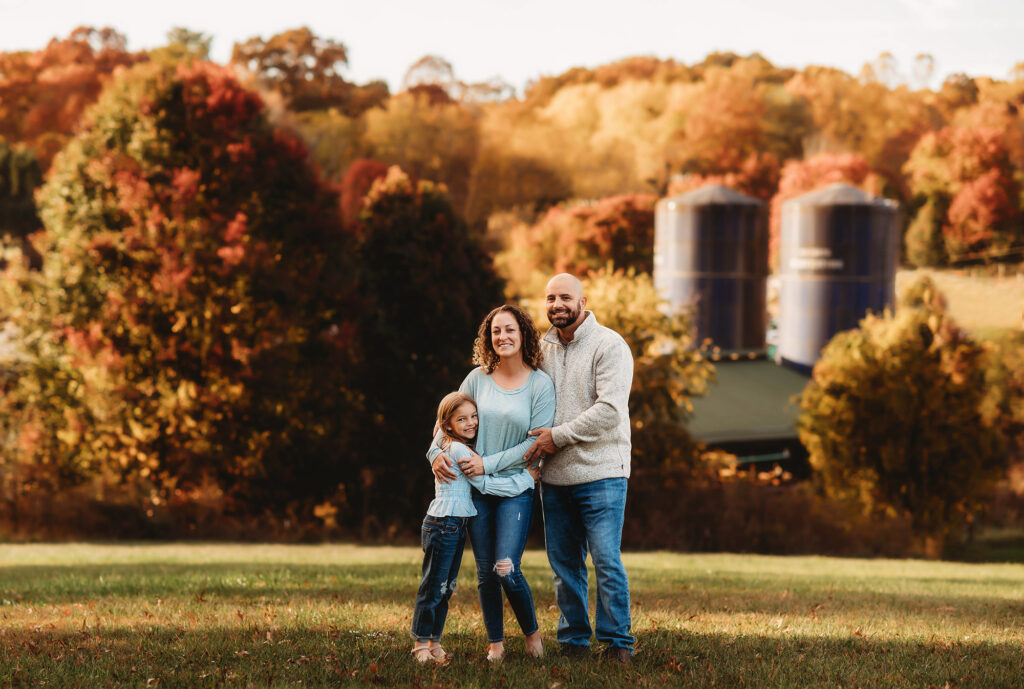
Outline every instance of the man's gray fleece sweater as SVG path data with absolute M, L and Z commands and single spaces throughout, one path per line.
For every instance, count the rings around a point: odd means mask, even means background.
M 630 348 L 618 333 L 599 324 L 593 313 L 587 310 L 587 316 L 575 332 L 573 341 L 563 344 L 555 327 L 551 327 L 540 342 L 543 353 L 542 370 L 553 379 L 556 396 L 556 407 L 552 438 L 560 450 L 544 461 L 542 480 L 553 485 L 577 485 L 607 478 L 630 477 L 631 436 L 628 403 L 633 373 L 633 360 Z

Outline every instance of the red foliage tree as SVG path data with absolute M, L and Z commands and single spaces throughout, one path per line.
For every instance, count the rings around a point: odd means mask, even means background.
M 777 157 L 770 153 L 753 153 L 744 160 L 736 171 L 723 174 L 714 174 L 708 175 L 692 174 L 671 182 L 668 187 L 667 194 L 673 196 L 711 184 L 719 184 L 767 202 L 777 191 L 780 177 L 780 166 Z
M 210 480 L 241 510 L 255 512 L 333 493 L 352 453 L 352 431 L 359 426 L 357 396 L 347 384 L 358 345 L 354 321 L 359 315 L 352 259 L 354 240 L 340 225 L 336 198 L 314 177 L 303 145 L 269 125 L 261 98 L 240 86 L 230 70 L 206 63 L 169 67 L 154 62 L 131 70 L 106 90 L 81 131 L 58 156 L 38 198 L 46 233 L 40 241 L 47 269 L 38 274 L 9 272 L 0 313 L 15 315 L 25 352 L 2 403 L 2 425 L 25 466 L 51 466 L 57 486 L 85 479 L 133 488 L 143 507 L 188 501 L 196 488 Z
M 605 198 L 595 202 L 553 207 L 533 226 L 520 225 L 512 230 L 508 248 L 498 259 L 509 278 L 510 287 L 515 293 L 526 294 L 537 289 L 536 275 L 568 272 L 583 277 L 612 263 L 614 268 L 649 273 L 653 270 L 653 232 L 654 206 L 658 196 L 652 194 L 631 194 Z
M 340 184 L 340 208 L 343 221 L 347 227 L 354 227 L 365 204 L 365 199 L 375 180 L 385 178 L 389 169 L 386 164 L 370 159 L 361 159 L 353 162 L 347 170 Z
M 1019 239 L 1020 189 L 1010 147 L 1014 138 L 1004 129 L 993 127 L 951 126 L 927 135 L 918 143 L 904 169 L 910 178 L 911 188 L 920 207 L 919 215 L 926 213 L 934 234 L 941 230 L 950 258 L 996 245 L 1004 245 Z M 919 224 L 925 220 L 919 217 L 914 223 Z M 946 212 L 934 213 L 936 208 Z

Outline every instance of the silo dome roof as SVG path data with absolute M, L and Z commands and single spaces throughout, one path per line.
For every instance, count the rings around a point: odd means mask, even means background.
M 658 204 L 665 203 L 670 207 L 679 206 L 704 205 L 730 205 L 734 204 L 757 205 L 762 205 L 761 201 L 721 185 L 711 184 L 677 196 L 661 200 Z
M 787 200 L 784 205 L 793 204 L 817 206 L 842 205 L 872 205 L 890 207 L 896 207 L 896 203 L 890 200 L 874 196 L 847 183 L 839 182 Z

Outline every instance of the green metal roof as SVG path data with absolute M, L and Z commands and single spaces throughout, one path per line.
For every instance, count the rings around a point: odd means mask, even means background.
M 798 415 L 798 406 L 792 400 L 793 396 L 800 394 L 807 385 L 808 377 L 768 360 L 723 361 L 716 363 L 716 381 L 712 383 L 707 394 L 693 400 L 694 412 L 686 427 L 694 437 L 707 444 L 737 441 L 796 437 L 795 423 Z

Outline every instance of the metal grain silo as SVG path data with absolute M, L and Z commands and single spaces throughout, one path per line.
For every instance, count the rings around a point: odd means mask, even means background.
M 712 185 L 672 198 L 663 199 L 655 206 L 654 285 L 674 307 L 695 306 L 695 325 L 699 340 L 708 338 L 723 351 L 764 351 L 766 327 L 767 226 L 763 203 L 722 186 Z
M 854 328 L 869 310 L 878 313 L 893 305 L 900 236 L 898 206 L 895 202 L 875 197 L 847 184 L 836 184 L 789 200 L 782 205 L 780 255 L 779 354 L 784 362 L 804 370 L 810 369 L 819 358 L 821 350 L 837 332 Z

